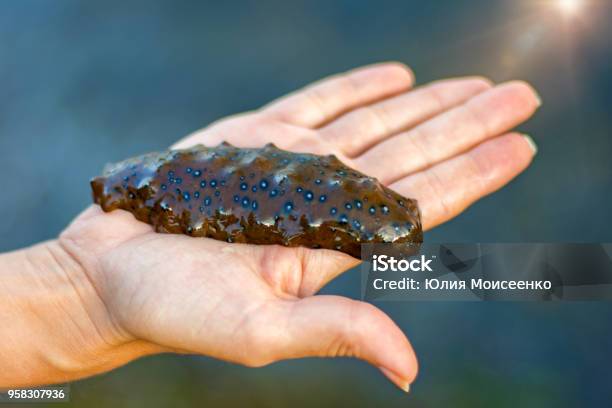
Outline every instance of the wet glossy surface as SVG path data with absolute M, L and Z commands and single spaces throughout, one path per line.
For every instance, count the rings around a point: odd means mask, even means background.
M 403 197 L 380 184 L 377 180 L 347 167 L 334 156 L 320 156 L 283 151 L 270 144 L 260 149 L 240 149 L 224 143 L 214 148 L 199 145 L 189 149 L 147 154 L 108 166 L 103 175 L 91 181 L 94 200 L 106 211 L 121 209 L 129 211 L 139 220 L 149 223 L 159 232 L 184 234 L 233 242 L 335 249 L 359 258 L 361 243 L 394 243 L 423 241 L 419 211 L 415 200 Z

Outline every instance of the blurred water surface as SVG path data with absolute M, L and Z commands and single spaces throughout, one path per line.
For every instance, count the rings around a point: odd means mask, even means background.
M 535 138 L 541 151 L 530 169 L 502 191 L 483 200 L 456 219 L 427 234 L 427 239 L 450 242 L 505 242 L 509 241 L 560 242 L 612 241 L 612 173 L 611 169 L 612 51 L 611 3 L 589 0 L 583 15 L 570 21 L 559 15 L 549 2 L 472 0 L 431 2 L 415 1 L 262 1 L 236 2 L 172 1 L 53 1 L 5 0 L 0 5 L 0 173 L 4 179 L 0 208 L 5 217 L 0 226 L 0 250 L 9 250 L 54 237 L 90 200 L 88 180 L 109 162 L 147 151 L 163 149 L 187 133 L 225 115 L 251 109 L 322 76 L 379 60 L 399 60 L 414 67 L 419 84 L 447 76 L 482 74 L 498 81 L 521 78 L 532 82 L 540 92 L 545 103 L 534 119 L 520 128 Z M 256 371 L 204 358 L 164 356 L 144 359 L 114 372 L 73 384 L 73 407 L 182 406 L 412 406 L 435 407 L 458 406 L 540 407 L 611 406 L 610 382 L 612 305 L 604 303 L 543 304 L 493 303 L 380 303 L 410 336 L 421 362 L 421 372 L 410 397 L 400 393 L 372 368 L 351 359 L 286 361 Z M 324 292 L 358 297 L 358 275 L 350 272 L 331 284 Z

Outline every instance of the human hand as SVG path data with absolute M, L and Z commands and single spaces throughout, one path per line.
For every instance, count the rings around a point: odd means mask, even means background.
M 315 295 L 323 285 L 358 262 L 345 254 L 327 250 L 231 244 L 209 239 L 155 233 L 149 225 L 136 221 L 129 213 L 119 210 L 104 214 L 98 207 L 90 207 L 63 232 L 58 244 L 77 262 L 82 275 L 74 279 L 92 285 L 84 290 L 83 310 L 89 323 L 78 325 L 85 345 L 71 348 L 71 369 L 78 376 L 107 370 L 142 355 L 166 351 L 202 354 L 255 367 L 283 359 L 311 356 L 353 356 L 370 362 L 404 390 L 416 378 L 417 362 L 412 348 L 401 330 L 379 309 L 367 303 L 336 296 Z M 520 81 L 495 86 L 481 78 L 451 79 L 410 90 L 414 79 L 408 69 L 398 64 L 382 64 L 360 69 L 322 81 L 256 111 L 225 119 L 187 137 L 174 147 L 181 148 L 200 143 L 213 146 L 224 140 L 238 147 L 255 147 L 271 142 L 286 150 L 337 155 L 342 162 L 378 179 L 401 194 L 418 200 L 425 230 L 456 216 L 474 201 L 501 187 L 527 167 L 536 151 L 528 138 L 508 131 L 531 116 L 540 103 L 533 89 Z

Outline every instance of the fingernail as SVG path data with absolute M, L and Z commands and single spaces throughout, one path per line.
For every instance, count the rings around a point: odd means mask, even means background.
M 410 384 L 408 381 L 404 380 L 399 376 L 392 371 L 388 369 L 383 367 L 379 367 L 379 369 L 401 389 L 408 394 L 410 390 Z
M 532 150 L 534 155 L 537 154 L 538 150 L 537 144 L 535 142 L 531 136 L 526 134 L 524 134 L 522 135 Z
M 541 96 L 536 92 L 535 91 L 535 95 L 537 103 L 537 107 L 539 107 L 543 104 Z

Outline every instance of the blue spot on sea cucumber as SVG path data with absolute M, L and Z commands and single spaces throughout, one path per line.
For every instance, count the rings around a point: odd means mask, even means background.
M 204 205 L 207 206 L 209 206 L 211 203 L 211 197 L 207 196 L 204 201 Z
M 253 210 L 255 210 L 258 208 L 258 204 L 257 201 L 253 200 L 251 206 Z
M 278 190 L 274 189 L 270 191 L 269 196 L 272 197 L 276 197 L 278 194 Z
M 333 215 L 335 215 L 337 212 L 338 211 L 337 208 L 333 207 L 330 210 L 330 214 Z
M 263 191 L 264 190 L 268 187 L 268 183 L 266 179 L 260 181 L 260 187 Z
M 306 201 L 312 201 L 314 197 L 314 195 L 312 191 L 307 191 L 304 193 L 304 197 Z
M 369 211 L 370 214 L 373 215 L 376 213 L 376 210 L 374 206 L 371 206 L 368 211 Z
M 183 195 L 183 197 L 185 201 L 189 201 L 190 199 L 190 193 L 188 192 L 184 192 Z
M 345 207 L 347 210 L 351 210 L 352 208 L 352 204 L 348 202 L 346 204 L 345 202 Z
M 200 187 L 205 188 L 207 184 L 205 180 L 202 180 L 200 183 Z
M 240 197 L 238 195 L 234 195 L 233 197 L 233 201 L 235 202 L 239 202 L 240 201 Z
M 196 198 L 196 199 L 200 197 L 200 193 L 201 192 L 198 191 L 194 192 L 194 198 Z
M 291 212 L 294 207 L 292 202 L 286 202 L 284 206 L 284 211 L 288 213 Z
M 217 180 L 213 179 L 214 180 L 211 180 L 209 184 L 210 184 L 210 186 L 214 188 L 215 187 L 217 186 Z
M 248 185 L 247 183 L 243 183 L 240 185 L 240 189 L 244 191 L 246 191 L 248 189 Z
M 385 213 L 385 215 L 389 213 L 389 209 L 386 205 L 382 205 L 384 206 L 381 206 L 381 210 L 384 215 Z
M 242 205 L 245 209 L 246 208 L 249 206 L 250 202 L 249 198 L 245 196 L 246 197 L 243 197 L 242 201 Z
M 325 202 L 327 198 L 326 195 L 322 195 L 319 197 L 319 201 L 321 202 Z
M 195 170 L 193 173 L 193 177 L 199 177 L 201 175 L 201 171 L 199 170 Z

